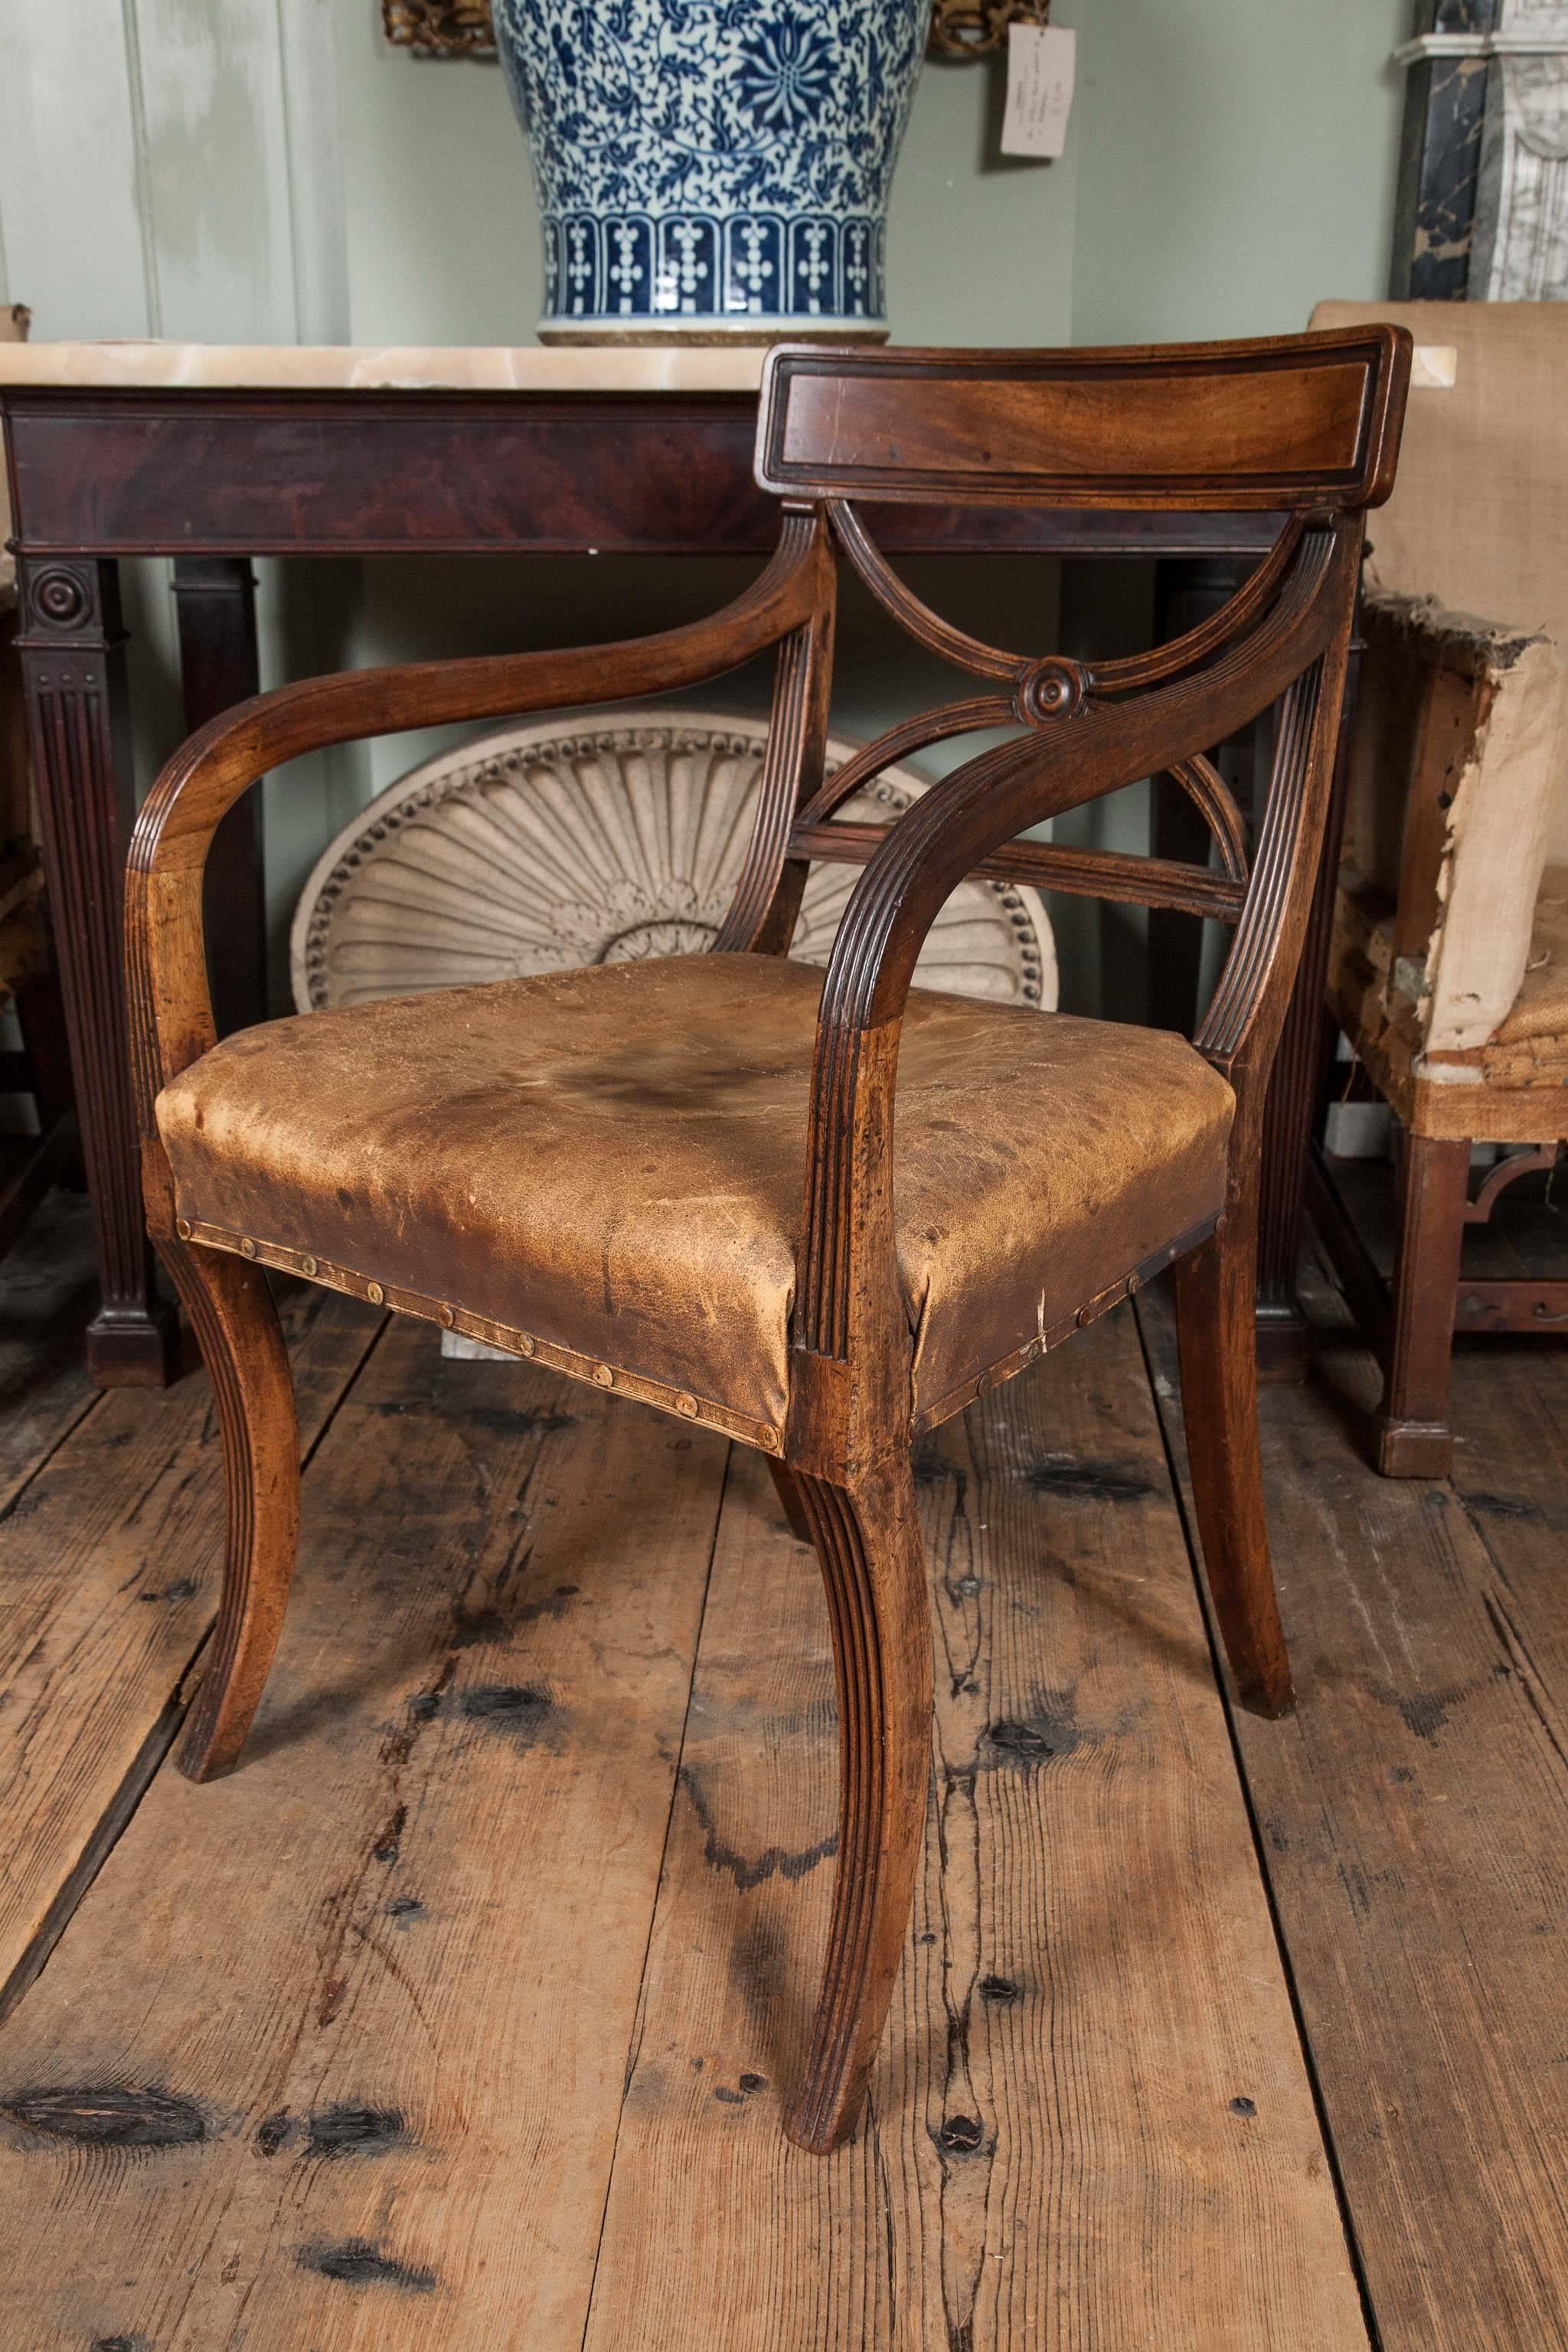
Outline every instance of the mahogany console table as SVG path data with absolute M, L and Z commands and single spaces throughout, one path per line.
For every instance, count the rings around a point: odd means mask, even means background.
M 173 556 L 185 716 L 191 729 L 258 689 L 251 557 L 575 551 L 764 555 L 776 536 L 776 508 L 752 486 L 752 456 L 759 353 L 717 351 L 360 351 L 83 343 L 5 346 L 0 353 L 0 410 L 9 450 L 22 617 L 20 647 L 101 1281 L 101 1306 L 89 1330 L 89 1371 L 100 1385 L 165 1383 L 175 1366 L 174 1311 L 160 1296 L 142 1220 L 127 1068 L 121 935 L 123 854 L 132 796 L 118 558 Z M 1062 514 L 900 508 L 870 518 L 889 551 L 970 553 L 1005 547 L 1061 554 L 1232 559 L 1244 572 L 1274 539 L 1279 517 Z M 1321 1030 L 1329 895 L 1323 888 L 1269 1102 L 1259 1308 L 1266 1370 L 1292 1370 L 1300 1357 L 1293 1282 Z M 208 868 L 209 920 L 220 1026 L 240 1026 L 266 1012 L 258 794 L 232 812 Z

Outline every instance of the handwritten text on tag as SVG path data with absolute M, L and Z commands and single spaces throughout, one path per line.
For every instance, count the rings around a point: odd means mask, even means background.
M 1009 26 L 1008 81 L 1001 145 L 1004 153 L 1055 159 L 1062 154 L 1074 89 L 1077 34 L 1069 28 L 1014 23 Z

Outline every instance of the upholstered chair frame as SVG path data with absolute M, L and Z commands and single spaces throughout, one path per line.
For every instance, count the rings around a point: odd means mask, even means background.
M 207 725 L 168 763 L 143 808 L 130 853 L 126 925 L 132 1038 L 149 1226 L 195 1327 L 217 1398 L 227 1481 L 227 1553 L 218 1627 L 179 1759 L 196 1780 L 232 1769 L 257 1706 L 278 1636 L 296 1547 L 300 1462 L 287 1357 L 255 1244 L 205 1246 L 180 1219 L 155 1108 L 160 1092 L 215 1046 L 201 921 L 203 866 L 216 826 L 241 793 L 303 751 L 376 733 L 598 703 L 691 687 L 775 649 L 772 731 L 748 859 L 716 953 L 783 955 L 811 859 L 836 856 L 865 866 L 840 928 L 821 994 L 805 1145 L 787 1413 L 782 1434 L 759 1432 L 792 1526 L 817 1549 L 833 1625 L 843 1755 L 842 1823 L 828 1948 L 808 2057 L 787 2128 L 805 2147 L 826 2150 L 852 2130 L 881 2032 L 904 1935 L 926 1812 L 931 1664 L 926 1580 L 911 1480 L 911 1340 L 894 1256 L 893 1176 L 900 1033 L 920 943 L 951 890 L 969 872 L 1187 912 L 1231 926 L 1233 942 L 1194 1046 L 1235 1092 L 1225 1204 L 923 1415 L 928 1425 L 1026 1365 L 1173 1261 L 1196 1512 L 1215 1611 L 1242 1699 L 1271 1716 L 1293 1703 L 1269 1565 L 1257 1440 L 1252 1318 L 1260 1133 L 1266 1085 L 1307 922 L 1326 812 L 1367 508 L 1391 488 L 1409 366 L 1409 337 L 1377 329 L 1253 343 L 1063 353 L 777 349 L 766 363 L 759 421 L 757 478 L 784 506 L 777 552 L 751 589 L 711 619 L 597 648 L 406 666 L 316 678 L 260 696 Z M 861 502 L 1268 511 L 1279 519 L 1274 549 L 1224 609 L 1154 653 L 1100 663 L 1020 656 L 976 641 L 930 611 L 884 562 Z M 823 781 L 838 559 L 916 641 L 978 680 L 978 692 L 896 727 Z M 1016 839 L 1023 831 L 1152 773 L 1172 773 L 1204 812 L 1216 851 L 1203 866 Z M 836 823 L 835 809 L 879 768 L 944 738 L 1002 726 L 1022 731 L 959 765 L 889 828 Z M 1274 770 L 1256 847 L 1206 750 L 1273 705 Z M 304 1258 L 296 1270 L 381 1297 L 381 1288 Z

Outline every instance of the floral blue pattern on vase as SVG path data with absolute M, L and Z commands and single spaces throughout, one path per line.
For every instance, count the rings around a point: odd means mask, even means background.
M 931 0 L 492 0 L 498 47 L 538 180 L 545 244 L 544 340 L 767 341 L 796 333 L 883 337 L 887 198 L 926 41 Z

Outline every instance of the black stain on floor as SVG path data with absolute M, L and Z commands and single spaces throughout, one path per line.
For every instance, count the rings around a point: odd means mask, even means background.
M 780 2002 L 790 1981 L 788 1951 L 781 1927 L 761 1916 L 745 1920 L 731 1947 L 731 1974 L 752 2023 L 760 2034 L 773 2032 Z
M 310 2115 L 307 2126 L 307 2151 L 310 2156 L 331 2159 L 384 2153 L 407 2137 L 405 2119 L 400 2110 L 340 2104 Z
M 209 2118 L 195 2102 L 155 2087 L 103 2086 L 38 2087 L 0 2094 L 0 2114 L 29 2131 L 84 2147 L 154 2150 L 201 2144 L 210 2137 Z
M 564 1616 L 581 1590 L 575 1584 L 561 1584 L 541 1598 L 520 1604 L 509 1614 L 493 1604 L 469 1608 L 460 1601 L 452 1610 L 450 1639 L 451 1647 L 459 1651 L 483 1643 L 503 1643 L 518 1628 L 547 1620 L 557 1620 Z
M 563 1583 L 556 1586 L 551 1593 L 539 1600 L 522 1604 L 516 1612 L 516 1623 L 524 1625 L 548 1619 L 559 1619 L 566 1613 L 572 1601 L 580 1595 L 580 1586 Z
M 742 2107 L 760 2091 L 765 2091 L 770 2083 L 765 2074 L 736 2074 L 736 2087 L 731 2092 L 721 2083 L 715 2090 L 715 2096 L 722 2107 Z
M 732 2089 L 723 2086 L 716 2086 L 712 2095 L 715 2100 L 725 2105 L 744 2105 L 749 2098 L 768 2087 L 768 2079 L 757 2072 L 743 2072 L 738 2075 L 736 2087 Z
M 1447 1727 L 1451 1710 L 1472 1694 L 1473 1685 L 1448 1685 L 1403 1694 L 1385 1683 L 1370 1684 L 1371 1694 L 1380 1704 L 1397 1712 L 1410 1733 L 1428 1742 Z
M 1006 2006 L 1012 2004 L 1019 1998 L 1021 1988 L 1015 1980 L 993 1974 L 980 1979 L 977 1988 L 981 1999 L 992 2006 Z
M 407 1806 L 400 1802 L 393 1810 L 372 1848 L 372 1859 L 388 1866 L 399 1859 L 402 1835 L 407 1821 Z
M 563 1716 L 547 1692 L 536 1685 L 479 1685 L 454 1696 L 454 1710 L 461 1718 L 514 1740 L 520 1746 L 530 1748 L 542 1741 L 554 1742 L 563 1729 Z
M 1461 1498 L 1468 1507 L 1489 1516 L 1524 1521 L 1541 1521 L 1546 1516 L 1539 1506 L 1526 1498 L 1485 1491 L 1464 1494 Z
M 179 1602 L 193 1597 L 198 1590 L 196 1580 L 188 1577 L 178 1580 L 163 1589 L 143 1592 L 137 1597 L 142 1603 Z
M 686 1766 L 679 1773 L 679 1783 L 691 1804 L 704 1835 L 704 1860 L 709 1868 L 730 1874 L 739 1891 L 747 1892 L 777 1874 L 788 1883 L 795 1883 L 837 1852 L 838 1840 L 835 1833 L 803 1850 L 792 1851 L 772 1845 L 754 1857 L 748 1857 L 721 1840 L 706 1792 L 695 1767 Z
M 372 2242 L 359 2237 L 335 2242 L 317 2241 L 299 2248 L 296 2258 L 299 2266 L 331 2280 L 353 2286 L 385 2285 L 414 2293 L 429 2293 L 437 2284 L 437 2273 L 384 2253 Z
M 977 1759 L 981 1768 L 1029 1769 L 1073 1754 L 1083 1747 L 1096 1745 L 1103 1735 L 1079 1723 L 1074 1695 L 1070 1690 L 1038 1692 L 1020 1716 L 994 1721 L 983 1732 Z
M 452 1648 L 462 1649 L 481 1643 L 504 1642 L 510 1632 L 508 1622 L 499 1610 L 489 1606 L 470 1610 L 459 1602 L 452 1610 L 449 1638 Z
M 1155 1495 L 1160 1490 L 1140 1469 L 1110 1458 L 1050 1454 L 1029 1465 L 1022 1474 L 1025 1484 L 1034 1492 L 1067 1500 L 1099 1501 L 1118 1504 L 1137 1501 Z

